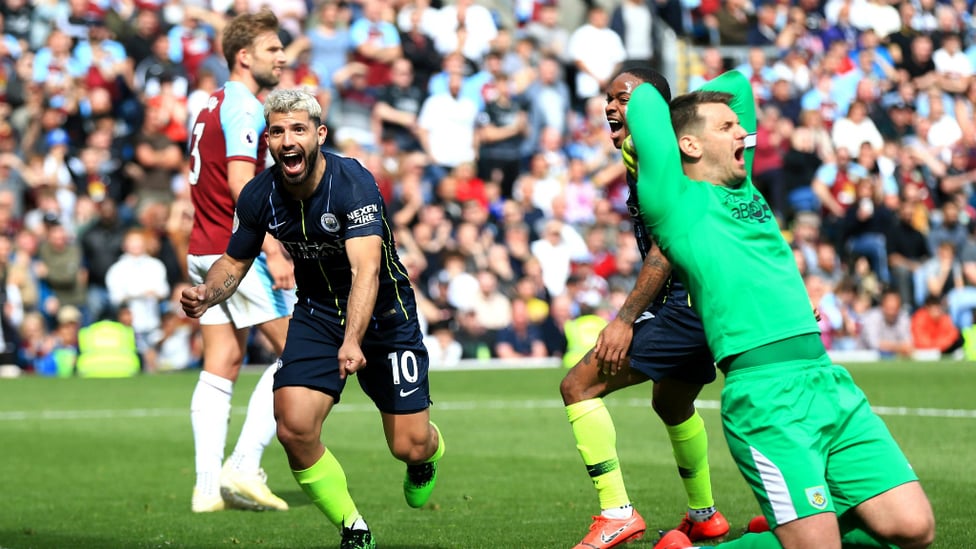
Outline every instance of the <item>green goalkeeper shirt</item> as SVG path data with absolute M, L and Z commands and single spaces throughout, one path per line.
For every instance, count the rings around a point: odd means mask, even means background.
M 692 304 L 702 319 L 709 346 L 718 362 L 761 346 L 796 336 L 819 332 L 804 284 L 790 249 L 769 206 L 752 183 L 751 170 L 754 153 L 756 122 L 755 105 L 751 85 L 741 73 L 732 70 L 710 81 L 701 89 L 731 93 L 733 97 L 730 106 L 747 132 L 745 162 L 747 177 L 738 187 L 731 188 L 691 179 L 684 175 L 680 155 L 667 104 L 653 86 L 643 83 L 633 93 L 628 106 L 627 119 L 637 153 L 639 166 L 638 197 L 644 220 L 688 287 Z

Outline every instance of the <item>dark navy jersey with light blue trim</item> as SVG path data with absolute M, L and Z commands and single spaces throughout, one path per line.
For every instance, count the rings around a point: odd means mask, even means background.
M 644 223 L 637 198 L 637 181 L 627 172 L 626 177 L 629 193 L 626 202 L 631 219 L 634 235 L 643 261 L 650 251 L 654 244 L 651 234 Z M 654 303 L 664 303 L 672 300 L 688 306 L 688 295 L 683 283 L 672 274 L 668 279 L 664 286 L 655 298 Z
M 380 282 L 373 318 L 384 319 L 399 315 L 406 319 L 415 319 L 413 292 L 406 270 L 399 260 L 382 197 L 374 178 L 358 161 L 323 152 L 326 163 L 324 175 L 312 196 L 305 200 L 295 200 L 285 193 L 277 179 L 280 172 L 277 166 L 264 170 L 244 187 L 238 198 L 232 235 L 227 250 L 228 255 L 237 259 L 250 259 L 259 255 L 266 232 L 279 240 L 293 259 L 299 303 L 311 306 L 344 322 L 347 311 L 346 305 L 351 286 L 351 268 L 345 249 L 347 239 L 374 235 L 382 237 L 383 246 L 379 277 Z

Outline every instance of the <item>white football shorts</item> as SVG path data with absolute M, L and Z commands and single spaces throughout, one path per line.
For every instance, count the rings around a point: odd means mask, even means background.
M 243 328 L 261 324 L 275 319 L 291 316 L 296 300 L 295 290 L 274 290 L 272 278 L 268 269 L 265 255 L 261 253 L 254 261 L 250 269 L 241 281 L 235 293 L 218 306 L 210 307 L 200 318 L 200 324 L 213 325 L 231 323 L 237 328 Z M 204 283 L 207 272 L 220 255 L 188 255 L 188 268 L 190 281 L 194 286 Z

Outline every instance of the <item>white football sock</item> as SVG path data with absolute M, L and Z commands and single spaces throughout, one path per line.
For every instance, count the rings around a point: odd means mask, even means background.
M 627 519 L 633 515 L 633 507 L 631 503 L 623 506 L 609 509 L 602 510 L 601 514 L 607 518 L 616 519 Z
M 195 388 L 191 401 L 191 422 L 194 436 L 196 477 L 196 489 L 205 495 L 219 495 L 219 476 L 222 464 L 230 414 L 233 384 L 231 380 L 203 371 Z
M 240 471 L 251 472 L 258 472 L 264 450 L 276 434 L 276 423 L 274 417 L 273 388 L 273 380 L 277 367 L 277 362 L 269 366 L 264 372 L 254 389 L 249 401 L 246 417 L 242 430 L 234 450 L 229 460 L 230 466 Z

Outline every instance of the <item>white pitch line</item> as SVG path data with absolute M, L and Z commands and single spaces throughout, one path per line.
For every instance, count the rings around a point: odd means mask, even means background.
M 189 414 L 188 409 L 142 408 L 116 410 L 10 411 L 0 412 L 0 421 L 47 420 L 113 419 L 169 417 L 183 417 Z M 433 411 L 457 411 L 525 409 L 560 409 L 564 407 L 560 400 L 518 400 L 460 401 L 434 402 Z M 926 417 L 976 419 L 976 410 L 963 409 L 914 408 L 906 407 L 876 406 L 871 408 L 881 416 Z M 619 406 L 639 408 L 650 408 L 651 403 L 649 399 L 609 399 L 610 407 Z M 376 411 L 372 404 L 341 404 L 334 408 L 333 413 L 356 413 Z M 697 400 L 696 408 L 714 410 L 719 409 L 719 402 L 714 400 Z M 232 411 L 236 414 L 245 414 L 246 407 L 237 407 Z

